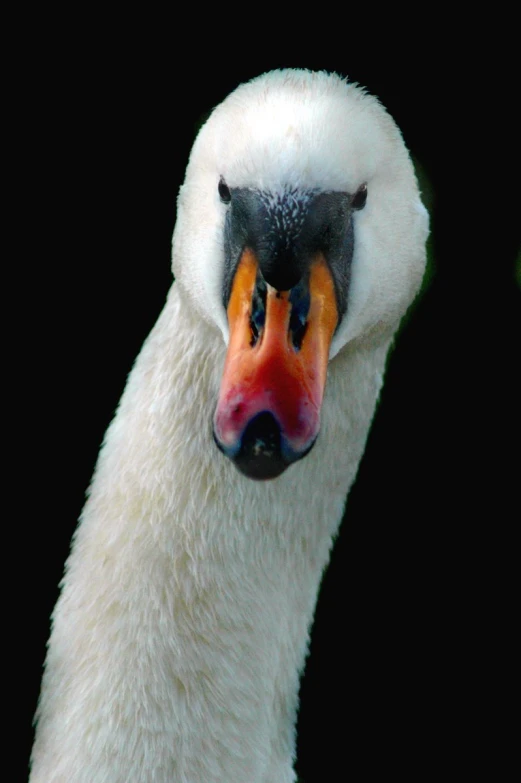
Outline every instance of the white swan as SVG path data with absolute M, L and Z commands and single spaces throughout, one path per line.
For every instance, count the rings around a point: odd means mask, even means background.
M 376 99 L 334 75 L 291 70 L 270 73 L 238 88 L 215 110 L 196 139 L 180 194 L 173 243 L 173 267 L 176 279 L 162 313 L 134 366 L 115 418 L 108 431 L 73 546 L 53 620 L 32 759 L 31 783 L 289 783 L 294 780 L 294 728 L 299 685 L 319 583 L 363 449 L 381 385 L 388 348 L 400 319 L 418 289 L 423 274 L 428 224 L 409 157 L 397 126 Z

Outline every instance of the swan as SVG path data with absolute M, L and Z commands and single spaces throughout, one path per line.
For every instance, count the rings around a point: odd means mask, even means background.
M 212 113 L 195 140 L 179 196 L 172 257 L 175 280 L 163 310 L 134 365 L 115 416 L 107 432 L 65 569 L 60 598 L 55 606 L 38 710 L 30 782 L 44 783 L 293 783 L 298 692 L 319 585 L 363 450 L 381 386 L 387 353 L 400 320 L 418 290 L 423 276 L 428 222 L 409 155 L 396 123 L 373 95 L 334 74 L 296 70 L 272 71 L 236 88 Z

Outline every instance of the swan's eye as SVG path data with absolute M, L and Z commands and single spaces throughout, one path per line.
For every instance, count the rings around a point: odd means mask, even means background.
M 225 181 L 223 177 L 221 177 L 218 186 L 218 190 L 220 198 L 223 203 L 229 203 L 231 200 L 231 194 L 230 190 Z
M 353 209 L 360 210 L 365 206 L 367 198 L 367 185 L 363 183 L 358 189 L 356 193 L 354 194 L 351 205 Z

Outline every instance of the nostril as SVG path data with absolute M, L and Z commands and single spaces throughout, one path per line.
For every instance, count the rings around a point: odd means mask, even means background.
M 254 347 L 258 341 L 259 337 L 259 329 L 256 322 L 255 318 L 250 318 L 250 329 L 251 333 L 250 342 L 250 347 Z
M 266 283 L 262 277 L 259 269 L 257 273 L 255 286 L 252 298 L 250 320 L 250 327 L 251 335 L 250 344 L 253 348 L 258 341 L 261 333 L 264 327 L 266 315 L 266 306 L 267 288 Z
M 290 331 L 292 339 L 293 345 L 298 352 L 301 348 L 304 337 L 306 333 L 308 324 L 299 320 L 295 319 L 295 323 L 290 320 Z
M 289 327 L 292 341 L 296 351 L 300 350 L 307 328 L 310 305 L 310 297 L 309 288 L 305 281 L 301 281 L 298 287 L 292 290 L 290 294 L 290 301 L 292 306 Z

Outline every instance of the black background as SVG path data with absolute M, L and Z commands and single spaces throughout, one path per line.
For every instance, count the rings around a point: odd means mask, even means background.
M 131 27 L 77 22 L 40 49 L 20 98 L 20 161 L 23 209 L 20 315 L 12 330 L 21 336 L 22 367 L 13 384 L 22 407 L 21 449 L 15 461 L 22 515 L 16 605 L 19 619 L 24 678 L 19 698 L 29 748 L 49 622 L 70 541 L 101 442 L 139 348 L 157 318 L 170 285 L 170 244 L 177 194 L 195 134 L 208 112 L 241 82 L 276 66 L 334 70 L 366 86 L 390 111 L 429 181 L 434 274 L 430 287 L 412 311 L 391 357 L 382 398 L 320 597 L 301 694 L 297 768 L 306 783 L 348 777 L 364 779 L 392 771 L 407 779 L 489 766 L 497 775 L 514 734 L 504 716 L 510 700 L 514 628 L 515 532 L 519 523 L 519 442 L 514 433 L 519 405 L 520 292 L 513 273 L 519 246 L 519 174 L 514 55 L 503 32 L 491 31 L 497 55 L 483 59 L 482 49 L 465 47 L 459 37 L 428 42 L 425 28 L 404 45 L 391 39 L 384 50 L 361 34 L 334 42 L 310 27 L 305 37 L 275 36 L 251 43 L 251 25 L 229 38 L 210 30 L 195 37 L 181 24 L 164 38 L 143 32 L 137 17 Z

